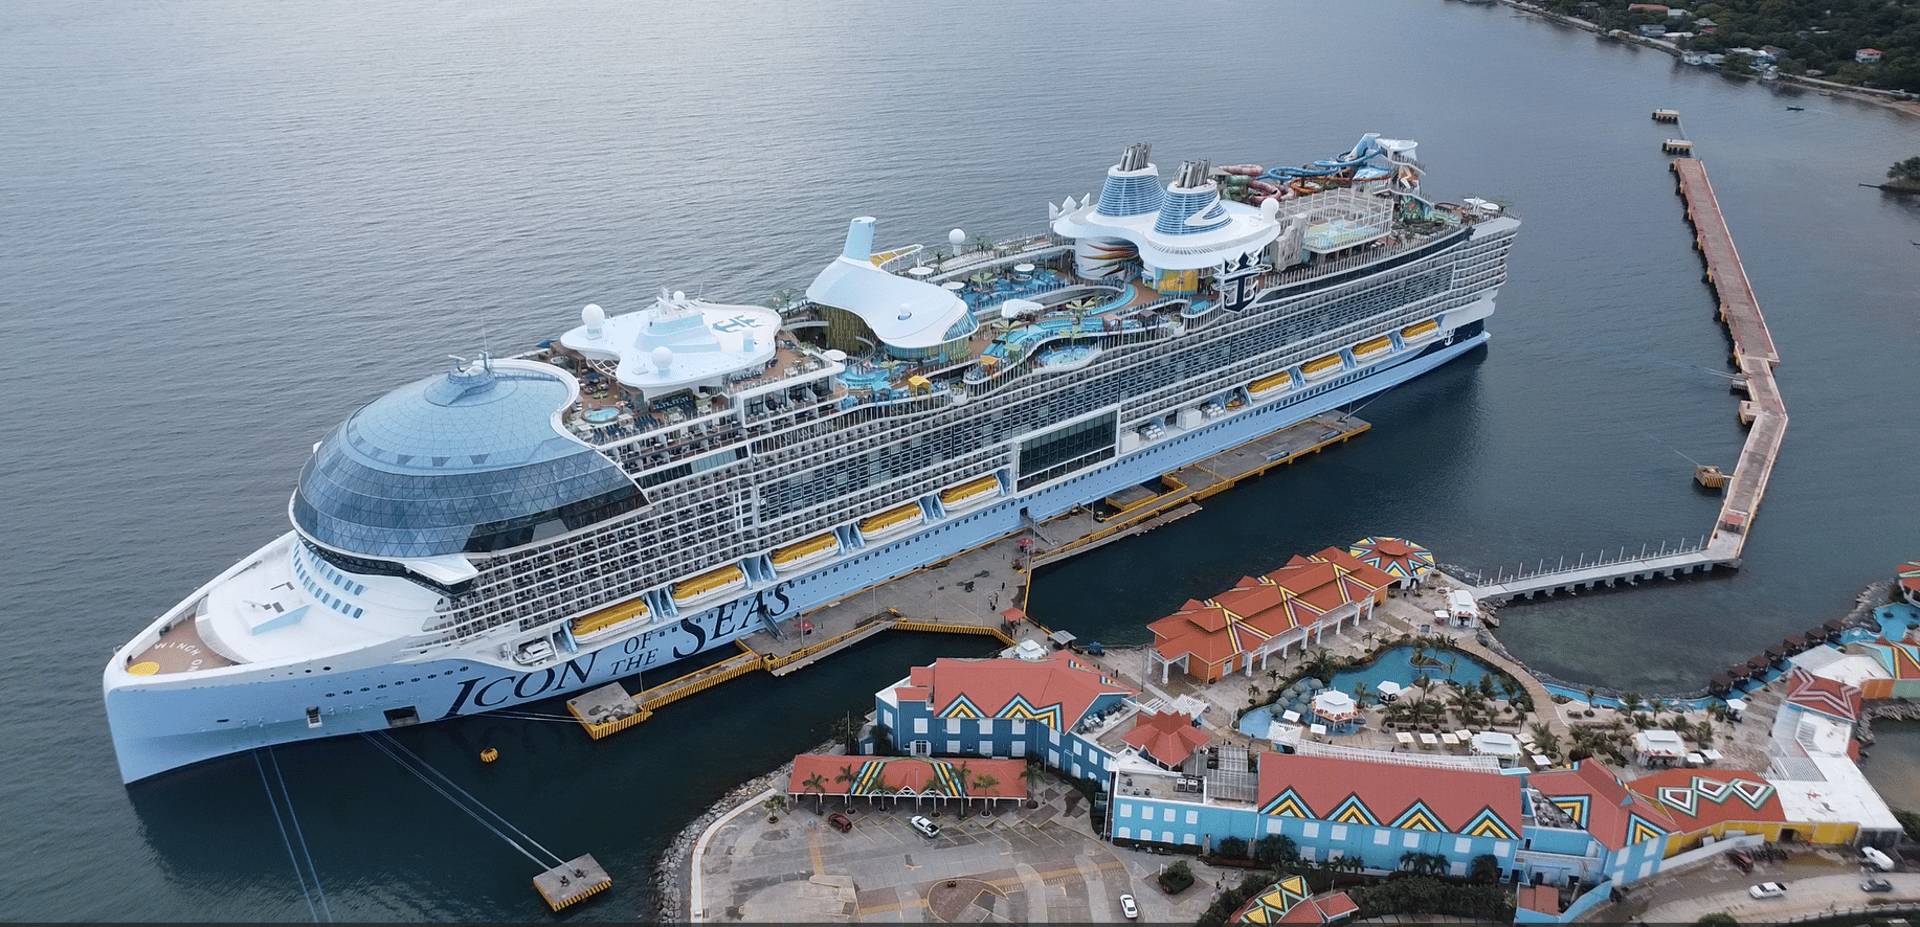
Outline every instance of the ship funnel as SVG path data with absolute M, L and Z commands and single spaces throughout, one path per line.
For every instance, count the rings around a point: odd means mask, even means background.
M 872 256 L 875 217 L 858 217 L 851 221 L 842 255 L 849 259 L 859 261 L 870 261 Z

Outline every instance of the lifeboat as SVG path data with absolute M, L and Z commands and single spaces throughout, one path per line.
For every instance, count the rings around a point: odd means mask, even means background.
M 651 610 L 643 598 L 636 598 L 571 619 L 570 630 L 575 639 L 584 640 L 607 634 L 628 623 L 637 621 L 644 622 Z
M 918 503 L 910 503 L 905 505 L 870 516 L 860 521 L 858 527 L 863 537 L 869 541 L 875 540 L 905 531 L 924 522 L 924 513 Z
M 728 565 L 673 584 L 671 594 L 674 604 L 684 606 L 744 587 L 746 583 L 745 573 L 738 565 Z
M 1303 381 L 1309 383 L 1316 382 L 1330 378 L 1340 372 L 1342 368 L 1342 357 L 1338 354 L 1332 354 L 1304 363 L 1301 368 Z
M 797 571 L 833 557 L 839 553 L 839 542 L 831 532 L 819 535 L 776 549 L 771 556 L 772 565 L 777 573 L 786 573 Z
M 1400 332 L 1402 343 L 1409 347 L 1429 341 L 1438 336 L 1439 332 L 1437 320 L 1427 320 L 1402 328 Z
M 1383 335 L 1354 346 L 1352 352 L 1356 365 L 1364 365 L 1375 362 L 1384 358 L 1392 352 L 1392 341 L 1390 336 Z
M 1292 376 L 1285 370 L 1272 375 L 1258 379 L 1249 384 L 1248 391 L 1250 396 L 1256 401 L 1286 392 L 1292 385 Z
M 990 474 L 946 489 L 940 495 L 942 506 L 951 514 L 973 508 L 998 496 L 1000 491 L 1000 484 L 996 477 Z

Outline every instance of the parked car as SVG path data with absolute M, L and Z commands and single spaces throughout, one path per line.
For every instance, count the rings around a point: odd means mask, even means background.
M 1119 896 L 1119 902 L 1123 915 L 1130 920 L 1138 918 L 1138 909 L 1133 896 L 1129 893 L 1124 893 Z
M 842 833 L 849 833 L 853 826 L 852 821 L 843 813 L 835 812 L 829 816 L 828 822 L 833 828 Z
M 915 815 L 910 818 L 910 825 L 928 838 L 936 838 L 940 832 L 940 828 L 925 816 Z
M 1888 880 L 1881 878 L 1872 878 L 1864 881 L 1860 883 L 1861 890 L 1865 892 L 1887 892 L 1892 890 L 1892 885 Z
M 1753 898 L 1760 899 L 1783 897 L 1787 891 L 1786 885 L 1778 882 L 1763 882 L 1750 887 L 1749 892 Z
M 1877 848 L 1869 846 L 1861 849 L 1862 858 L 1870 865 L 1882 871 L 1892 871 L 1895 867 L 1895 863 L 1892 858 Z

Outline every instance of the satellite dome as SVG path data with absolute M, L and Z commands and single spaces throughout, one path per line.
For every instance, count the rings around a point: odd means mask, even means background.
M 658 370 L 664 372 L 671 367 L 674 355 L 670 347 L 662 346 L 654 349 L 651 356 L 653 363 Z
M 600 338 L 602 327 L 606 318 L 604 310 L 596 304 L 588 304 L 582 309 L 581 317 L 589 338 Z
M 951 245 L 958 246 L 964 243 L 966 239 L 966 234 L 962 229 L 954 228 L 948 234 L 948 239 Z

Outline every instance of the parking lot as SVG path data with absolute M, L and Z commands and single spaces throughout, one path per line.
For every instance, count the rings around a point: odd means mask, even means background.
M 1177 858 L 1112 846 L 1092 835 L 1083 803 L 1064 785 L 1036 786 L 1035 808 L 1004 806 L 991 816 L 975 812 L 961 820 L 957 806 L 902 802 L 896 808 L 803 797 L 771 824 L 758 804 L 714 827 L 702 853 L 691 862 L 701 870 L 692 907 L 708 922 L 1052 923 L 1122 922 L 1119 895 L 1133 894 L 1143 923 L 1192 922 L 1210 902 L 1215 880 L 1223 876 L 1203 865 L 1193 865 L 1199 883 L 1179 896 L 1167 897 L 1152 880 L 1162 866 Z M 938 837 L 928 838 L 908 824 L 914 813 L 925 814 L 940 830 Z M 828 814 L 844 810 L 854 825 L 842 834 L 828 825 Z

